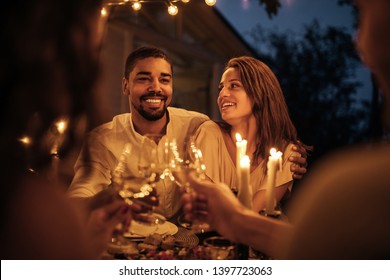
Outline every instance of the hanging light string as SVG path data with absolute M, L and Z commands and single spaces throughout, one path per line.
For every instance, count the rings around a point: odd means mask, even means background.
M 173 16 L 177 14 L 178 14 L 179 10 L 176 4 L 180 2 L 186 4 L 190 2 L 190 0 L 124 0 L 122 1 L 113 2 L 109 2 L 105 5 L 108 6 L 115 6 L 126 5 L 130 5 L 134 11 L 138 11 L 141 10 L 143 2 L 144 3 L 154 3 L 161 2 L 166 4 L 167 6 L 167 13 Z M 205 0 L 205 4 L 209 6 L 213 6 L 216 4 L 217 0 Z M 102 16 L 106 16 L 107 14 L 107 10 L 104 6 L 101 12 Z

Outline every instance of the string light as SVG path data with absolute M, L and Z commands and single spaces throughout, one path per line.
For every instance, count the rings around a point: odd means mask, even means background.
M 101 14 L 103 17 L 107 15 L 107 9 L 103 7 L 101 10 Z
M 208 6 L 212 6 L 216 4 L 216 0 L 205 0 L 205 2 Z
M 138 1 L 137 1 L 133 3 L 132 6 L 132 7 L 134 11 L 138 11 L 142 8 L 142 4 Z
M 178 12 L 178 7 L 174 5 L 171 3 L 168 8 L 168 13 L 173 16 L 177 14 Z
M 19 139 L 17 139 L 25 145 L 27 145 L 31 144 L 32 141 L 31 140 L 28 136 L 23 136 L 23 137 Z
M 153 3 L 160 2 L 164 3 L 168 5 L 168 9 L 167 10 L 169 14 L 173 16 L 177 14 L 179 10 L 178 6 L 173 4 L 182 2 L 182 3 L 186 4 L 190 2 L 190 0 L 121 0 L 123 1 L 118 1 L 112 2 L 108 1 L 106 5 L 107 6 L 132 5 L 131 6 L 134 11 L 139 11 L 142 7 L 142 3 Z M 215 5 L 217 0 L 205 0 L 205 2 L 208 6 L 212 6 Z M 106 8 L 104 8 L 100 11 L 102 16 L 107 16 L 108 12 Z

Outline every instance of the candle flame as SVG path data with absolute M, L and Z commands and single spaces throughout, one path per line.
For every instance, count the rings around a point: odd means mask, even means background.
M 104 6 L 101 10 L 101 16 L 107 16 L 107 11 L 105 7 Z
M 243 141 L 242 140 L 242 138 L 240 134 L 238 133 L 236 133 L 235 138 L 236 136 L 236 141 L 239 142 Z
M 275 148 L 271 148 L 270 151 L 270 156 L 274 158 L 281 158 L 281 157 L 283 153 L 279 151 L 278 152 Z
M 250 165 L 250 159 L 248 155 L 245 155 L 241 157 L 240 162 L 240 167 L 249 167 Z
M 67 122 L 65 120 L 61 120 L 57 122 L 56 125 L 57 129 L 60 134 L 63 134 L 67 127 Z

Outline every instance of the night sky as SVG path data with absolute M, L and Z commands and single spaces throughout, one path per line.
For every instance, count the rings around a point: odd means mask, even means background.
M 315 18 L 319 20 L 322 24 L 347 27 L 352 32 L 352 19 L 350 7 L 337 5 L 337 0 L 281 0 L 282 6 L 277 15 L 270 19 L 266 13 L 264 7 L 259 5 L 259 0 L 217 0 L 217 7 L 240 33 L 248 30 L 255 25 L 259 24 L 269 28 L 276 28 L 281 31 L 289 30 L 299 31 L 303 24 L 309 23 Z
M 259 0 L 217 0 L 216 6 L 225 17 L 250 44 L 250 37 L 244 34 L 258 24 L 265 28 L 271 28 L 277 31 L 283 32 L 290 30 L 296 33 L 302 31 L 303 25 L 311 23 L 315 18 L 319 21 L 322 27 L 329 25 L 339 27 L 343 27 L 350 31 L 353 36 L 356 36 L 352 26 L 353 22 L 351 7 L 347 6 L 341 6 L 337 5 L 337 0 L 281 0 L 282 6 L 279 10 L 278 14 L 270 19 L 267 14 L 264 7 L 259 5 Z M 364 85 L 360 91 L 360 96 L 366 100 L 371 92 L 371 84 L 368 71 L 365 67 L 357 70 L 357 77 Z

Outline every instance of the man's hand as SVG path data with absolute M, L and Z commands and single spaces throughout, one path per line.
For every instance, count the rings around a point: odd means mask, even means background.
M 296 179 L 302 179 L 304 175 L 307 171 L 307 151 L 300 141 L 298 141 L 298 145 L 294 145 L 292 150 L 300 154 L 298 155 L 300 156 L 290 156 L 288 160 L 293 163 L 290 168 L 293 173 L 293 178 Z

